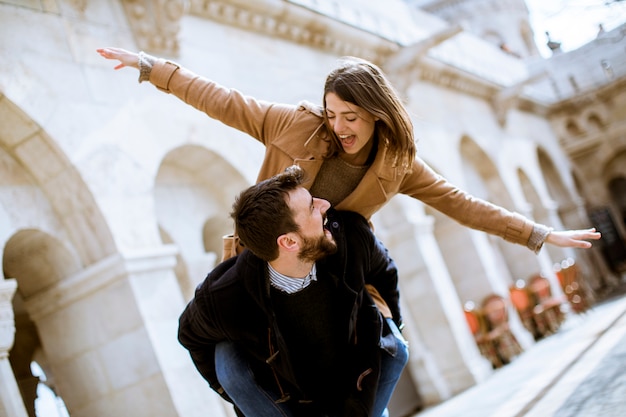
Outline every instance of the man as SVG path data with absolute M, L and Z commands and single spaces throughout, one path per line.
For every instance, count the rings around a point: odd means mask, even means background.
M 287 171 L 251 187 L 241 193 L 233 206 L 232 216 L 236 231 L 247 250 L 219 264 L 199 287 L 180 318 L 179 340 L 189 351 L 198 370 L 214 389 L 246 416 L 386 416 L 386 407 L 408 357 L 408 348 L 398 330 L 401 321 L 395 264 L 373 234 L 366 220 L 356 213 L 333 211 L 326 200 L 314 198 L 302 187 L 303 173 L 298 167 L 290 167 Z M 389 306 L 393 319 L 384 319 L 366 290 L 365 285 L 373 286 Z

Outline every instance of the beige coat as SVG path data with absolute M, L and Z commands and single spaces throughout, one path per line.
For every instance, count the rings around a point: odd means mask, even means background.
M 297 106 L 272 103 L 258 100 L 199 76 L 174 63 L 160 59 L 154 64 L 150 74 L 150 82 L 160 89 L 174 95 L 211 117 L 248 134 L 266 146 L 266 154 L 259 172 L 258 181 L 281 172 L 288 166 L 296 164 L 303 168 L 309 179 L 305 186 L 310 187 L 321 166 L 331 133 L 323 123 L 321 107 L 304 102 Z M 384 141 L 381 141 L 375 160 L 353 192 L 335 207 L 340 210 L 356 211 L 368 219 L 396 194 L 406 194 L 423 202 L 466 226 L 492 234 L 514 243 L 525 245 L 535 252 L 539 250 L 542 243 L 533 232 L 535 224 L 522 216 L 465 193 L 434 172 L 424 161 L 417 156 L 410 173 L 406 173 L 396 167 L 388 154 Z

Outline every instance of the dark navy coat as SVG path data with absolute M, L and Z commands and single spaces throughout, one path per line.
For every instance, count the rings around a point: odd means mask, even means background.
M 233 342 L 247 353 L 258 382 L 277 388 L 276 375 L 282 390 L 294 400 L 308 397 L 301 391 L 288 358 L 289 346 L 286 345 L 276 322 L 270 299 L 270 288 L 266 262 L 246 251 L 219 264 L 196 289 L 195 296 L 189 303 L 179 319 L 179 342 L 187 348 L 196 367 L 213 389 L 229 401 L 217 379 L 214 361 L 215 345 L 223 340 Z M 396 343 L 384 343 L 391 336 L 375 304 L 365 288 L 365 284 L 373 284 L 389 306 L 396 324 L 401 325 L 397 270 L 386 249 L 374 236 L 367 221 L 359 214 L 332 210 L 328 211 L 328 226 L 337 244 L 337 253 L 317 262 L 317 275 L 326 274 L 332 277 L 339 295 L 340 317 L 336 318 L 345 324 L 345 338 L 350 354 L 349 374 L 346 379 L 344 415 L 367 416 L 373 404 L 378 379 L 381 349 L 394 349 Z

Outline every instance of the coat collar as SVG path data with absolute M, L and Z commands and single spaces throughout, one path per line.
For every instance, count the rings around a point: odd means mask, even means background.
M 262 310 L 268 315 L 270 314 L 270 307 L 269 298 L 270 288 L 269 277 L 267 269 L 267 263 L 254 255 L 249 250 L 245 249 L 242 253 L 237 256 L 236 266 L 233 271 L 241 282 L 242 281 L 246 291 L 258 306 Z

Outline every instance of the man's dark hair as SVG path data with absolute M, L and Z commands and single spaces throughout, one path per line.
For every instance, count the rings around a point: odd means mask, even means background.
M 299 166 L 290 166 L 284 172 L 250 187 L 242 192 L 236 199 L 233 205 L 231 216 L 235 224 L 235 230 L 242 244 L 260 258 L 268 262 L 278 258 L 278 250 L 277 239 L 280 235 L 291 232 L 297 232 L 299 228 L 294 219 L 294 214 L 288 205 L 289 193 L 300 186 L 304 178 L 304 172 Z

